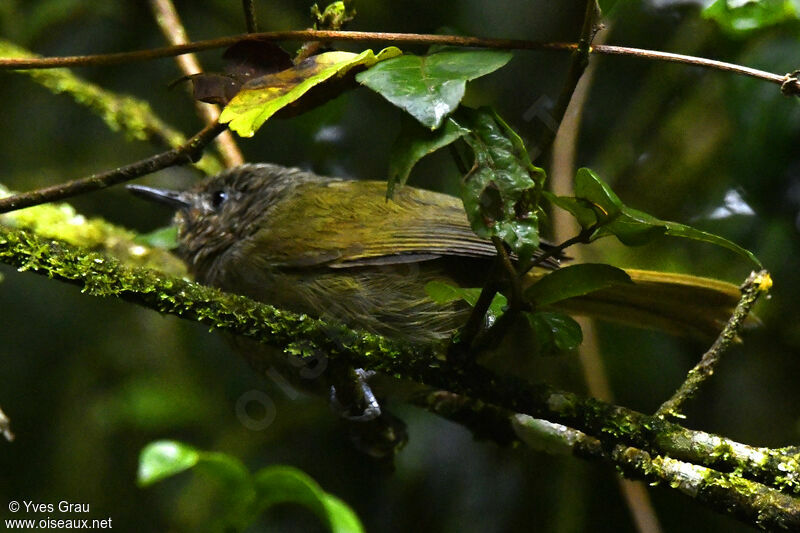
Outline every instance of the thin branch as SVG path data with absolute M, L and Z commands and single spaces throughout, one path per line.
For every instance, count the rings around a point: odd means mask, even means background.
M 188 163 L 197 159 L 206 145 L 210 142 L 221 132 L 225 130 L 226 125 L 212 124 L 203 129 L 181 146 L 126 166 L 87 177 L 52 186 L 10 196 L 0 199 L 0 214 L 53 201 L 59 200 L 119 184 L 173 165 Z
M 493 236 L 491 240 L 496 249 L 498 258 L 501 266 L 505 272 L 510 285 L 511 296 L 510 307 L 514 310 L 521 310 L 524 304 L 524 299 L 521 281 L 516 268 L 512 261 L 510 254 L 505 244 L 501 238 L 497 236 Z
M 555 128 L 546 128 L 544 137 L 539 141 L 541 152 L 548 152 L 557 133 L 579 81 L 588 65 L 592 41 L 598 30 L 597 22 L 599 15 L 599 9 L 597 5 L 597 0 L 587 0 L 585 10 L 580 37 L 572 56 L 564 85 L 554 108 L 551 113 Z
M 459 337 L 451 344 L 447 355 L 449 361 L 460 364 L 470 359 L 469 355 L 475 348 L 474 343 L 478 338 L 484 326 L 486 315 L 498 291 L 497 278 L 502 267 L 500 258 L 496 257 L 492 267 L 475 304 L 472 309 Z
M 656 416 L 663 417 L 669 416 L 682 418 L 681 411 L 682 404 L 695 395 L 701 386 L 713 373 L 722 355 L 735 341 L 741 331 L 743 325 L 751 310 L 761 295 L 766 294 L 772 285 L 771 278 L 766 270 L 751 274 L 742 286 L 742 297 L 729 320 L 711 347 L 706 351 L 697 365 L 689 371 L 686 379 L 670 399 L 663 403 L 656 412 Z
M 158 25 L 168 42 L 172 45 L 180 45 L 189 42 L 187 33 L 173 4 L 172 0 L 151 0 L 150 4 Z M 224 131 L 217 138 L 215 142 L 226 167 L 235 167 L 244 163 L 244 159 L 230 131 Z M 203 72 L 199 62 L 194 54 L 186 54 L 176 57 L 176 62 L 183 73 L 188 76 Z M 220 115 L 220 111 L 217 105 L 195 101 L 195 105 L 199 115 L 207 125 L 216 123 Z
M 258 32 L 258 27 L 254 4 L 253 0 L 242 0 L 243 9 L 245 18 L 246 28 L 247 33 L 254 33 Z
M 573 51 L 578 48 L 578 43 L 556 42 L 546 42 L 510 39 L 496 39 L 447 35 L 375 32 L 308 30 L 285 31 L 245 34 L 195 42 L 182 45 L 146 50 L 105 54 L 28 59 L 0 59 L 0 70 L 59 68 L 64 67 L 113 65 L 149 60 L 214 49 L 227 47 L 244 40 L 279 41 L 308 40 L 358 42 L 375 42 L 412 45 L 440 45 L 519 50 L 550 50 Z M 780 85 L 785 94 L 800 95 L 800 82 L 796 73 L 781 75 L 735 64 L 692 56 L 629 47 L 606 45 L 598 45 L 590 48 L 590 53 L 605 55 L 620 55 L 685 64 L 743 75 Z
M 594 232 L 596 228 L 593 226 L 588 228 L 584 228 L 579 234 L 565 241 L 558 245 L 550 247 L 532 261 L 528 269 L 529 270 L 541 264 L 547 260 L 553 257 L 561 256 L 566 249 L 576 244 L 589 244 L 591 236 Z

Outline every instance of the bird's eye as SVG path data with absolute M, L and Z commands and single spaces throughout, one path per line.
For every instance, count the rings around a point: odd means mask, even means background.
M 211 204 L 214 209 L 217 209 L 221 207 L 223 203 L 228 199 L 228 195 L 225 191 L 221 190 L 217 190 L 211 194 Z

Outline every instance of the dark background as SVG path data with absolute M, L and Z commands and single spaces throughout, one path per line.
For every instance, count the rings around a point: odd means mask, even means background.
M 134 485 L 138 453 L 150 441 L 167 437 L 236 456 L 253 469 L 274 463 L 298 466 L 354 508 L 369 531 L 633 531 L 611 467 L 473 440 L 465 429 L 408 406 L 394 406 L 409 424 L 410 442 L 398 457 L 396 473 L 389 475 L 354 450 L 323 400 L 288 398 L 273 382 L 256 377 L 222 339 L 202 326 L 116 301 L 87 297 L 72 287 L 3 267 L 0 288 L 0 405 L 11 418 L 17 441 L 0 444 L 0 518 L 8 517 L 8 500 L 87 502 L 93 518 L 112 517 L 116 530 L 133 531 L 197 530 L 215 513 L 215 500 L 203 477 L 185 474 L 145 490 Z M 799 442 L 800 317 L 796 306 L 800 188 L 800 106 L 770 84 L 723 73 L 620 57 L 594 57 L 598 67 L 584 116 L 577 163 L 597 170 L 627 203 L 659 217 L 689 223 L 724 236 L 756 252 L 776 280 L 772 298 L 758 307 L 764 325 L 733 349 L 688 412 L 687 425 L 757 445 L 780 446 Z M 67 97 L 53 95 L 24 76 L 0 72 L 0 182 L 17 191 L 54 183 L 125 164 L 154 153 L 157 148 L 110 132 L 97 117 Z M 299 118 L 270 122 L 252 139 L 239 142 L 248 160 L 303 166 L 324 174 L 383 179 L 402 113 L 373 93 L 361 88 Z M 165 44 L 145 2 L 6 0 L 0 4 L 0 35 L 45 56 L 148 49 Z M 466 0 L 457 2 L 359 0 L 353 29 L 428 33 L 446 26 L 470 35 L 548 40 L 575 40 L 584 2 Z M 736 39 L 700 17 L 697 5 L 672 3 L 662 8 L 634 3 L 615 18 L 608 42 L 723 59 L 779 73 L 794 70 L 800 60 L 796 28 L 775 28 Z M 656 333 L 602 325 L 599 331 L 601 350 L 618 402 L 650 413 L 671 393 L 706 346 Z M 470 85 L 467 103 L 493 105 L 533 145 L 538 125 L 522 116 L 540 97 L 558 98 L 569 55 L 558 52 L 518 52 L 507 67 Z M 166 87 L 181 74 L 170 58 L 142 64 L 78 69 L 78 74 L 107 88 L 145 98 L 167 122 L 189 134 L 201 127 L 185 91 Z M 751 267 L 732 253 L 705 245 L 667 240 L 627 251 L 609 243 L 594 251 L 615 264 L 691 272 L 740 282 Z M 145 232 L 167 224 L 170 213 L 134 200 L 119 187 L 74 199 L 79 211 Z M 650 489 L 664 531 L 746 531 L 739 523 L 709 511 L 671 489 Z M 239 1 L 177 2 L 191 38 L 204 39 L 243 32 Z M 308 1 L 258 1 L 262 30 L 306 28 Z M 276 419 L 265 431 L 249 431 L 235 415 L 236 400 L 252 389 L 268 395 L 276 404 Z M 412 174 L 412 184 L 452 191 L 458 175 L 445 153 L 430 157 Z M 310 512 L 290 506 L 271 510 L 253 530 L 305 531 L 322 528 Z M 584 392 L 575 355 L 550 361 L 558 386 Z M 738 191 L 755 212 L 754 216 L 709 217 L 730 190 Z M 145 178 L 142 182 L 181 187 L 189 182 L 190 171 L 180 168 Z M 208 71 L 219 66 L 218 50 L 200 55 Z

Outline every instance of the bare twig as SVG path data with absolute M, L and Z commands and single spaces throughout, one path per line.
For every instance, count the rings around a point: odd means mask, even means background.
M 767 293 L 772 285 L 771 277 L 765 269 L 759 272 L 752 272 L 742 286 L 742 297 L 733 314 L 711 347 L 706 351 L 697 365 L 689 371 L 686 379 L 670 399 L 663 403 L 656 412 L 656 416 L 663 417 L 669 416 L 682 418 L 681 409 L 682 404 L 696 394 L 699 388 L 713 373 L 723 353 L 728 349 L 738 336 L 748 315 L 760 296 Z
M 510 285 L 511 297 L 509 302 L 511 309 L 518 310 L 522 308 L 524 301 L 521 280 L 513 263 L 506 245 L 500 237 L 493 236 L 491 240 L 495 247 L 500 264 L 506 274 Z
M 151 0 L 150 4 L 158 25 L 168 42 L 172 45 L 179 45 L 189 42 L 187 34 L 173 3 L 172 0 Z M 244 163 L 244 159 L 230 131 L 224 131 L 218 137 L 215 142 L 226 167 L 234 167 Z M 203 72 L 199 62 L 194 54 L 186 54 L 175 57 L 180 69 L 187 76 Z M 212 124 L 217 122 L 220 112 L 217 105 L 196 101 L 195 103 L 198 113 L 206 124 Z
M 590 242 L 590 238 L 596 229 L 595 225 L 581 230 L 579 234 L 555 246 L 550 247 L 532 261 L 528 270 L 529 270 L 543 263 L 553 257 L 561 256 L 566 249 L 576 244 L 586 244 Z
M 253 0 L 242 0 L 243 9 L 245 17 L 246 29 L 247 33 L 254 33 L 258 32 L 258 27 L 254 4 Z
M 554 123 L 560 126 L 578 83 L 589 63 L 589 58 L 591 50 L 591 43 L 598 30 L 597 22 L 599 14 L 599 10 L 596 0 L 587 0 L 579 41 L 573 52 L 565 82 L 556 104 L 551 113 Z M 547 154 L 558 131 L 558 127 L 545 129 L 544 137 L 539 142 L 541 151 Z
M 113 185 L 125 182 L 170 166 L 186 163 L 195 160 L 201 153 L 203 148 L 227 127 L 219 124 L 212 124 L 203 129 L 181 146 L 126 166 L 98 174 L 56 185 L 18 194 L 0 199 L 0 214 L 23 208 L 63 199 L 85 193 L 109 187 Z
M 526 50 L 549 50 L 572 51 L 578 48 L 578 43 L 556 42 L 546 42 L 510 39 L 497 39 L 447 35 L 375 32 L 308 30 L 285 31 L 245 34 L 195 42 L 182 45 L 146 50 L 105 54 L 28 59 L 0 59 L 0 70 L 57 68 L 64 67 L 112 65 L 169 57 L 201 51 L 227 47 L 243 40 L 279 41 L 283 40 L 369 42 L 414 45 L 442 45 L 499 49 Z M 800 80 L 793 73 L 781 75 L 736 64 L 692 56 L 620 46 L 598 45 L 590 48 L 590 53 L 605 55 L 621 55 L 690 65 L 748 76 L 779 85 L 785 94 L 800 95 Z

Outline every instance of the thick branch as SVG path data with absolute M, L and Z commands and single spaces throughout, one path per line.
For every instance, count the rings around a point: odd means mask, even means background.
M 0 70 L 58 68 L 62 67 L 114 65 L 138 61 L 144 61 L 230 46 L 240 41 L 249 39 L 267 41 L 298 40 L 305 41 L 318 40 L 322 41 L 377 42 L 392 44 L 444 45 L 470 47 L 522 50 L 551 50 L 572 51 L 578 49 L 579 43 L 549 42 L 509 39 L 496 39 L 461 36 L 426 34 L 372 32 L 311 30 L 293 30 L 287 31 L 246 34 L 190 43 L 183 45 L 138 51 L 104 54 L 33 59 L 0 59 Z M 729 72 L 752 77 L 780 85 L 785 94 L 800 95 L 800 81 L 795 73 L 780 75 L 735 64 L 691 56 L 622 46 L 598 45 L 590 48 L 591 53 L 606 55 L 623 55 L 685 64 Z
M 800 494 L 800 451 L 791 449 L 756 448 L 703 432 L 693 431 L 661 419 L 592 399 L 582 399 L 572 393 L 559 391 L 545 385 L 532 385 L 515 378 L 497 375 L 479 366 L 453 367 L 444 363 L 444 356 L 432 348 L 400 344 L 370 333 L 360 332 L 301 315 L 288 312 L 238 296 L 176 278 L 165 278 L 150 270 L 132 270 L 105 256 L 73 248 L 57 241 L 48 241 L 26 232 L 0 227 L 0 262 L 83 287 L 84 292 L 100 296 L 115 296 L 166 313 L 176 315 L 262 342 L 285 348 L 302 340 L 304 345 L 355 366 L 405 378 L 472 398 L 508 411 L 545 419 L 577 429 L 599 439 L 607 446 L 625 445 L 641 449 L 653 455 L 664 455 L 724 472 L 734 472 L 743 477 L 792 494 Z
M 757 482 L 744 479 L 737 473 L 726 473 L 662 455 L 653 455 L 641 449 L 624 445 L 604 446 L 601 441 L 580 431 L 524 415 L 514 415 L 511 422 L 517 435 L 531 447 L 554 453 L 569 453 L 575 456 L 599 461 L 613 465 L 628 478 L 642 480 L 652 484 L 668 486 L 720 513 L 732 515 L 745 522 L 767 530 L 796 530 L 800 525 L 800 500 Z

